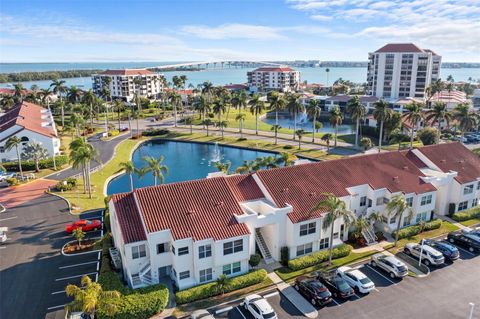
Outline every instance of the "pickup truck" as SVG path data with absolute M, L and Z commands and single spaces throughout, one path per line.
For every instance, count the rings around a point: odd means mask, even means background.
M 393 256 L 388 255 L 381 253 L 379 253 L 372 256 L 370 264 L 374 267 L 377 267 L 382 269 L 389 274 L 391 278 L 402 278 L 408 275 L 408 267 L 404 263 Z

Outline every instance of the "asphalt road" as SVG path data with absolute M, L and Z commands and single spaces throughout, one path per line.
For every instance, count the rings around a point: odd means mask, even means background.
M 0 215 L 0 225 L 9 227 L 7 243 L 0 245 L 0 318 L 17 319 L 43 319 L 48 312 L 53 313 L 63 307 L 69 300 L 62 291 L 68 283 L 78 284 L 82 274 L 92 273 L 93 278 L 97 269 L 98 253 L 92 253 L 74 257 L 65 257 L 59 252 L 65 243 L 73 239 L 65 233 L 65 225 L 77 218 L 69 214 L 66 203 L 62 199 L 49 195 L 44 195 L 38 198 L 8 210 Z M 88 234 L 95 237 L 101 234 Z
M 473 318 L 480 318 L 480 261 L 480 257 L 461 249 L 461 258 L 453 263 L 436 268 L 432 267 L 430 275 L 424 278 L 407 277 L 401 280 L 397 279 L 392 279 L 385 273 L 378 269 L 365 264 L 358 267 L 376 284 L 376 290 L 366 295 L 358 293 L 348 300 L 335 299 L 331 304 L 319 309 L 319 318 L 349 319 L 353 318 L 378 318 L 401 319 L 409 318 L 462 319 L 468 318 L 470 301 L 478 305 Z M 304 318 L 293 305 L 280 294 L 267 298 L 280 319 L 295 318 Z M 253 317 L 242 308 L 238 302 L 230 305 L 231 309 L 215 316 L 217 318 L 249 319 Z M 209 310 L 213 313 L 221 308 Z M 270 291 L 261 295 L 271 295 Z

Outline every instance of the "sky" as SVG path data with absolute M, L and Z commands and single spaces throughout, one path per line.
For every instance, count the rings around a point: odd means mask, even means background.
M 0 0 L 0 62 L 162 61 L 279 60 L 305 60 L 309 59 L 329 61 L 366 61 L 369 53 L 390 42 L 412 42 L 423 48 L 431 49 L 443 56 L 443 61 L 458 62 L 480 62 L 480 0 L 410 0 L 406 1 L 358 0 L 123 0 Z

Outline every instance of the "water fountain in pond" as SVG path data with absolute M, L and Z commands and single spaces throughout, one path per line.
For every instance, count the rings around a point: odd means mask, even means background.
M 215 142 L 214 146 L 214 150 L 211 158 L 209 162 L 209 167 L 211 163 L 215 163 L 220 162 L 222 158 L 221 157 L 221 152 L 218 145 L 218 142 Z

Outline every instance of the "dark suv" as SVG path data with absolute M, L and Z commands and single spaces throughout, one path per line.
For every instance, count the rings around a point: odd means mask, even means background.
M 332 296 L 329 290 L 319 281 L 313 278 L 298 277 L 295 282 L 294 288 L 302 294 L 306 299 L 310 301 L 312 305 L 317 306 L 324 306 L 332 301 Z
M 337 277 L 335 272 L 332 273 L 322 273 L 318 275 L 318 279 L 330 290 L 334 297 L 338 297 L 343 299 L 347 299 L 351 297 L 355 294 L 354 290 L 348 284 L 344 279 L 338 276 Z
M 424 240 L 423 242 L 424 244 L 429 246 L 442 253 L 445 258 L 451 261 L 453 261 L 459 258 L 459 252 L 457 248 L 453 245 L 447 242 L 442 241 L 428 240 Z M 422 242 L 419 243 L 422 244 Z
M 474 235 L 469 233 L 457 232 L 452 232 L 448 234 L 447 238 L 449 242 L 450 242 L 468 249 L 471 252 L 480 252 L 480 237 Z

